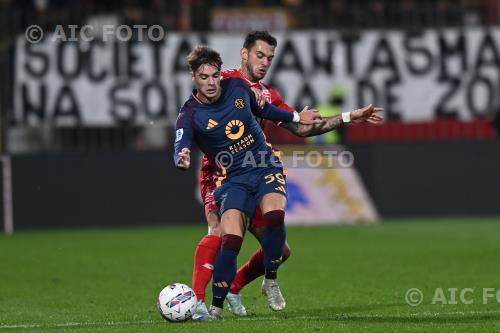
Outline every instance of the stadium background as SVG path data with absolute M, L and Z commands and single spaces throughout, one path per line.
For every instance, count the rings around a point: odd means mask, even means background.
M 498 287 L 498 217 L 500 213 L 500 27 L 500 4 L 497 0 L 313 1 L 297 0 L 201 1 L 0 0 L 0 137 L 1 161 L 0 224 L 10 236 L 0 236 L 0 329 L 79 330 L 106 331 L 110 329 L 136 331 L 140 325 L 150 333 L 162 322 L 152 306 L 155 293 L 172 280 L 189 283 L 193 250 L 205 229 L 202 208 L 198 198 L 196 165 L 182 173 L 172 166 L 173 121 L 190 88 L 184 58 L 192 46 L 203 41 L 222 50 L 226 69 L 237 66 L 243 37 L 251 29 L 269 30 L 279 38 L 276 57 L 266 81 L 276 85 L 287 102 L 296 107 L 325 105 L 333 88 L 342 88 L 347 109 L 371 102 L 386 108 L 386 121 L 380 125 L 348 126 L 335 145 L 313 143 L 276 129 L 266 134 L 285 151 L 347 150 L 354 154 L 355 168 L 311 168 L 291 170 L 291 174 L 300 174 L 308 196 L 293 199 L 297 207 L 321 199 L 324 212 L 312 207 L 296 217 L 296 223 L 348 223 L 380 220 L 376 226 L 294 227 L 288 229 L 295 255 L 283 268 L 283 286 L 290 306 L 285 313 L 269 317 L 255 287 L 249 290 L 248 305 L 259 317 L 238 326 L 213 326 L 230 331 L 274 331 L 281 327 L 293 331 L 330 328 L 349 331 L 448 331 L 480 332 L 498 330 L 498 304 L 448 307 L 426 306 L 411 308 L 403 301 L 406 289 L 419 286 L 427 296 L 435 287 Z M 167 31 L 164 40 L 156 43 L 140 42 L 138 33 L 128 42 L 51 42 L 49 38 L 57 25 L 159 25 Z M 42 27 L 46 38 L 38 43 L 26 43 L 25 30 L 33 24 Z M 249 239 L 240 256 L 244 260 L 257 244 Z M 346 209 L 355 202 L 367 215 Z M 85 308 L 74 312 L 74 298 Z M 315 172 L 320 173 L 316 182 L 307 179 Z M 204 330 L 201 326 L 188 326 L 191 331 Z
M 171 164 L 172 128 L 179 106 L 189 93 L 190 85 L 184 62 L 185 55 L 193 45 L 206 41 L 222 51 L 226 69 L 239 66 L 238 50 L 247 31 L 255 28 L 272 30 L 280 40 L 276 58 L 266 81 L 277 86 L 289 104 L 299 108 L 305 105 L 318 106 L 327 102 L 329 91 L 339 87 L 346 92 L 344 110 L 372 102 L 385 107 L 387 121 L 381 126 L 350 126 L 343 132 L 342 143 L 355 155 L 355 167 L 374 207 L 372 217 L 474 216 L 500 214 L 498 135 L 500 32 L 495 26 L 499 18 L 497 1 L 444 1 L 282 1 L 217 1 L 207 4 L 201 1 L 75 1 L 2 1 L 1 45 L 2 87 L 1 112 L 2 186 L 3 222 L 22 228 L 81 225 L 199 223 L 202 212 L 195 190 L 196 166 L 186 173 L 176 172 Z M 92 43 L 67 40 L 49 41 L 57 27 L 92 25 L 96 30 L 104 24 L 162 26 L 167 34 L 160 42 L 138 42 L 142 36 L 135 31 L 130 41 L 103 41 L 96 37 Z M 273 143 L 303 145 L 305 140 L 275 128 L 267 133 Z M 46 38 L 38 43 L 26 43 L 25 30 L 34 23 L 43 29 Z M 339 210 L 327 212 L 334 221 Z

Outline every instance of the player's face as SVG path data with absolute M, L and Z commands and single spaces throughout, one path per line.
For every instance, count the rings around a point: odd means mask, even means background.
M 216 101 L 219 97 L 221 92 L 220 81 L 220 70 L 216 67 L 210 64 L 202 64 L 196 71 L 191 73 L 192 79 L 194 83 L 197 90 L 197 97 L 203 102 L 208 102 L 208 103 Z
M 255 45 L 249 50 L 243 48 L 242 55 L 243 65 L 249 77 L 250 81 L 255 82 L 262 80 L 265 76 L 272 63 L 274 56 L 274 47 L 266 42 L 261 40 L 257 40 Z

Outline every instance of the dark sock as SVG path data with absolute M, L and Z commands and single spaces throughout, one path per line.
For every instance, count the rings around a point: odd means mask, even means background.
M 286 233 L 284 223 L 285 212 L 281 210 L 274 210 L 263 215 L 265 223 L 265 226 L 262 235 L 262 247 L 264 251 L 264 255 L 265 277 L 269 279 L 276 279 L 277 271 L 282 260 L 283 248 L 286 238 Z
M 230 291 L 235 294 L 238 294 L 243 287 L 251 282 L 260 276 L 265 275 L 265 268 L 263 262 L 263 252 L 262 248 L 260 248 L 254 252 L 249 260 L 239 268 L 233 281 Z
M 275 271 L 266 271 L 265 276 L 266 279 L 273 279 L 273 280 L 277 279 L 277 272 Z
M 221 308 L 223 308 L 224 301 L 236 273 L 237 256 L 240 250 L 243 239 L 240 236 L 229 234 L 222 236 L 222 244 L 221 249 L 215 261 L 215 265 L 213 275 L 213 281 L 212 290 L 213 296 L 212 305 Z

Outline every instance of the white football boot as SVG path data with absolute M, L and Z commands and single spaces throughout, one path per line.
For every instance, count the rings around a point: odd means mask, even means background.
M 275 311 L 279 311 L 283 310 L 286 306 L 285 300 L 281 292 L 278 284 L 276 280 L 272 279 L 264 279 L 262 285 L 262 294 L 267 296 L 268 302 L 271 309 Z
M 242 304 L 241 299 L 241 295 L 239 294 L 234 294 L 230 292 L 226 295 L 226 299 L 228 302 L 228 307 L 230 312 L 237 316 L 247 316 L 247 312 L 245 306 Z
M 205 318 L 206 321 L 213 321 L 220 320 L 222 319 L 222 315 L 223 309 L 221 308 L 216 307 L 212 305 L 208 311 L 208 316 L 206 317 Z
M 194 320 L 203 321 L 209 314 L 208 310 L 205 303 L 202 301 L 198 301 L 197 304 L 197 306 L 193 315 L 192 319 Z

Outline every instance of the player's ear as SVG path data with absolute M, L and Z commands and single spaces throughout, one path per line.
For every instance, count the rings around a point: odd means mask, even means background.
M 247 61 L 248 61 L 248 49 L 244 48 L 241 48 L 240 51 L 240 55 L 242 60 Z
M 193 71 L 191 69 L 189 72 L 191 76 L 191 80 L 194 81 L 195 79 L 195 75 Z

